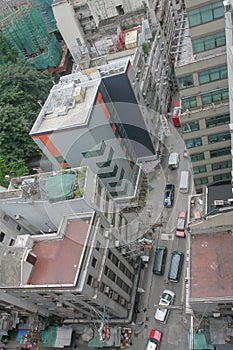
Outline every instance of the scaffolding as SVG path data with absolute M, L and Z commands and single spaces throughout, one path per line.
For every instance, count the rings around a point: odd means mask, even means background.
M 27 0 L 24 6 L 18 7 L 8 5 L 5 12 L 5 16 L 0 17 L 0 22 L 3 34 L 9 42 L 16 50 L 20 58 L 31 60 L 37 69 L 45 69 L 49 67 L 58 67 L 62 57 L 62 46 L 58 41 L 54 33 L 57 29 L 51 6 L 53 0 L 36 1 L 38 0 L 31 0 L 30 4 Z

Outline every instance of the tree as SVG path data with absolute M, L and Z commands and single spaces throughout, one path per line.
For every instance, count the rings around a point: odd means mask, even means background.
M 21 160 L 6 162 L 7 161 L 3 158 L 5 157 L 0 156 L 0 185 L 3 186 L 8 187 L 9 183 L 5 177 L 7 175 L 9 175 L 10 178 L 17 177 L 28 174 L 28 169 L 25 164 L 24 160 L 21 159 Z
M 52 86 L 52 77 L 46 72 L 39 72 L 27 62 L 21 61 L 17 63 L 10 63 L 0 66 L 0 74 L 1 78 L 0 83 L 0 116 L 0 143 L 1 155 L 7 162 L 21 159 L 25 160 L 36 153 L 40 153 L 39 149 L 29 135 L 32 126 L 40 110 L 40 103 L 45 101 Z
M 1 30 L 0 33 L 0 62 L 4 64 L 8 62 L 16 63 L 17 59 L 17 53 L 16 51 L 4 36 Z
M 8 63 L 0 66 L 0 117 L 0 185 L 9 186 L 5 179 L 5 175 L 9 175 L 11 178 L 15 176 L 20 176 L 28 172 L 26 165 L 27 160 L 33 155 L 37 154 L 41 154 L 41 151 L 29 135 L 30 130 L 40 111 L 40 104 L 45 101 L 52 86 L 52 77 L 46 72 L 39 72 L 31 65 L 23 60 L 16 63 Z

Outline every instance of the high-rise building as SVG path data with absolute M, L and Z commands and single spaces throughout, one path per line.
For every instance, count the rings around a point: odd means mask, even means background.
M 227 61 L 228 69 L 228 74 L 229 96 L 230 118 L 230 125 L 231 137 L 231 156 L 233 159 L 233 138 L 232 134 L 233 128 L 233 49 L 232 51 L 233 45 L 233 1 L 231 0 L 225 0 L 224 3 L 225 10 L 226 38 Z M 233 176 L 233 170 L 232 172 L 232 178 Z
M 194 180 L 197 191 L 201 191 L 203 186 L 221 180 L 231 180 L 231 174 L 232 161 L 231 152 L 231 135 L 229 129 L 230 118 L 229 105 L 228 72 L 226 50 L 226 42 L 224 12 L 224 6 L 222 1 L 196 0 L 185 0 L 186 11 L 182 14 L 177 22 L 176 38 L 174 42 L 175 50 L 175 68 L 181 102 L 181 119 L 182 135 L 192 161 Z
M 159 146 L 159 141 L 148 132 L 144 119 L 147 114 L 147 110 L 142 96 L 130 61 L 128 59 L 103 66 L 96 70 L 89 76 L 80 73 L 75 73 L 61 78 L 59 83 L 53 87 L 31 131 L 30 135 L 55 166 L 64 168 L 85 165 L 89 166 L 102 182 L 111 196 L 120 201 L 124 200 L 129 201 L 137 197 L 141 175 L 140 169 L 142 164 L 154 167 L 158 156 L 156 150 Z

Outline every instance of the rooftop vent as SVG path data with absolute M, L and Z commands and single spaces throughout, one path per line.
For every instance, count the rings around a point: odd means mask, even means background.
M 80 103 L 84 101 L 85 93 L 85 89 L 83 87 L 79 86 L 78 85 L 75 89 L 74 94 L 74 98 L 76 102 L 76 103 Z

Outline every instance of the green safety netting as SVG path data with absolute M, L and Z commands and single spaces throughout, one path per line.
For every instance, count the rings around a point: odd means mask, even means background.
M 50 176 L 46 182 L 45 186 L 46 194 L 46 199 L 52 201 L 64 200 L 73 198 L 75 194 L 73 194 L 76 176 L 75 174 L 64 174 L 62 175 Z
M 207 343 L 206 338 L 204 333 L 195 333 L 194 336 L 194 345 L 193 349 L 198 350 L 202 350 L 209 349 L 214 350 L 214 346 L 210 344 Z M 191 339 L 190 332 L 188 333 L 188 337 L 189 349 L 191 344 Z

